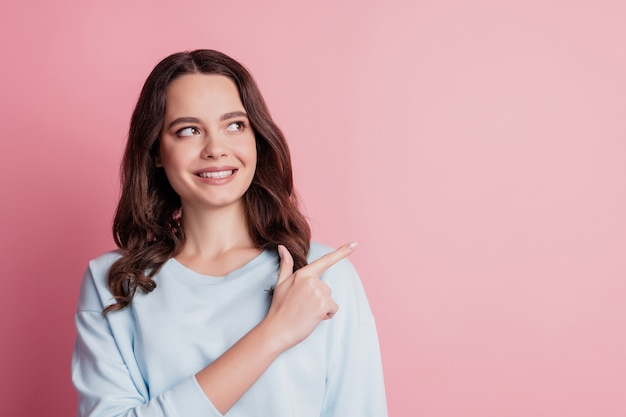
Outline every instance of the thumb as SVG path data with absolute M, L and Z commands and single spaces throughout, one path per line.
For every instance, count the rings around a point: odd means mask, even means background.
M 290 253 L 284 245 L 278 245 L 278 252 L 281 259 L 280 264 L 278 279 L 276 286 L 280 285 L 283 282 L 291 275 L 293 274 L 293 266 L 294 264 L 293 259 Z

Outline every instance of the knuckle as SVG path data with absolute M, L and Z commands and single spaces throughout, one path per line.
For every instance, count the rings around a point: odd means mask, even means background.
M 309 288 L 313 290 L 319 290 L 319 280 L 318 280 L 314 277 L 309 276 L 307 277 L 306 278 L 305 283 L 307 286 Z

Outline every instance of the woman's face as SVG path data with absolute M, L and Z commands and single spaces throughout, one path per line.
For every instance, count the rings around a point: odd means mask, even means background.
M 166 109 L 160 139 L 159 151 L 156 162 L 158 167 L 163 167 L 171 185 L 181 198 L 183 210 L 187 207 L 205 207 L 216 208 L 233 205 L 241 204 L 241 198 L 251 184 L 255 172 L 257 159 L 255 137 L 239 95 L 238 89 L 232 80 L 224 76 L 211 74 L 189 74 L 176 79 L 169 85 L 166 94 Z

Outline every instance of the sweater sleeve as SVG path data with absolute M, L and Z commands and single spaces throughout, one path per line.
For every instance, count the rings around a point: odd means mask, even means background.
M 181 381 L 173 381 L 172 388 L 152 398 L 132 353 L 132 345 L 131 314 L 127 311 L 112 313 L 104 317 L 102 312 L 104 304 L 102 284 L 99 288 L 94 276 L 102 276 L 103 272 L 93 262 L 86 272 L 82 282 L 76 317 L 77 336 L 72 359 L 72 379 L 78 394 L 78 417 L 222 417 L 201 389 L 193 374 Z
M 379 343 L 374 318 L 359 277 L 349 261 L 344 260 L 328 270 L 324 279 L 333 290 L 333 297 L 339 305 L 339 309 L 334 318 L 331 340 L 334 340 L 329 357 L 327 373 L 327 384 L 322 417 L 343 416 L 376 417 L 387 417 L 387 409 Z

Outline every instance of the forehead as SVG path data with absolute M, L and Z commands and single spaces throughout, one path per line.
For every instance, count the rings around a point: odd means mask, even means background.
M 226 76 L 213 74 L 189 74 L 180 77 L 171 82 L 166 91 L 166 116 L 178 116 L 182 113 L 188 115 L 213 114 L 220 115 L 227 112 L 238 111 L 246 111 L 241 101 L 238 89 L 234 82 Z

